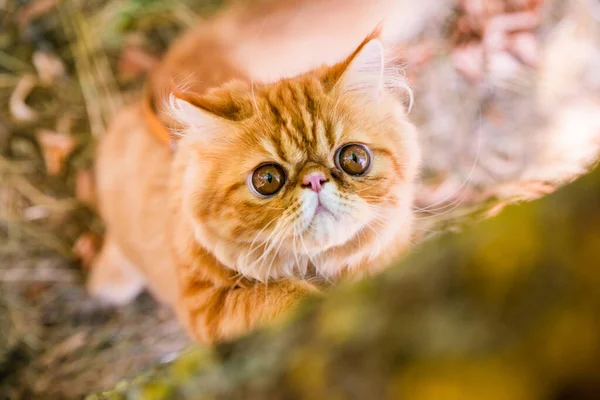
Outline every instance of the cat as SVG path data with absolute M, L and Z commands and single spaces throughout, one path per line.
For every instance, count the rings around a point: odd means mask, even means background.
M 165 97 L 165 73 L 160 67 L 149 83 L 145 105 L 135 104 L 121 112 L 99 144 L 96 173 L 100 212 L 107 228 L 103 249 L 92 267 L 87 286 L 92 295 L 117 305 L 128 302 L 147 286 L 156 297 L 172 306 L 194 340 L 209 343 L 230 339 L 278 316 L 303 298 L 343 279 L 355 279 L 380 270 L 407 250 L 410 243 L 413 219 L 411 207 L 421 157 L 415 128 L 407 119 L 407 106 L 397 92 L 406 88 L 397 70 L 386 68 L 380 28 L 375 30 L 342 61 L 269 82 L 256 82 L 229 61 L 227 46 L 221 46 L 211 27 L 194 32 L 194 42 L 180 40 L 166 57 L 162 67 L 176 65 L 172 60 L 193 58 L 197 75 L 190 85 L 173 84 Z M 161 124 L 176 130 L 171 148 L 156 138 Z

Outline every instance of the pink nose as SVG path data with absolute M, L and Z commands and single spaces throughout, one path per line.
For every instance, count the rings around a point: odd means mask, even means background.
M 322 186 L 327 180 L 323 173 L 319 172 L 313 172 L 308 174 L 303 177 L 302 186 L 306 188 L 310 189 L 317 193 L 318 193 L 322 190 Z

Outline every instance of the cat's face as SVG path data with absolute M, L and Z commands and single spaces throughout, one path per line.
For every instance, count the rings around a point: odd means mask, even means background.
M 216 112 L 219 117 L 197 124 L 210 132 L 211 140 L 198 140 L 191 135 L 182 142 L 188 148 L 190 157 L 185 179 L 187 203 L 197 227 L 199 240 L 217 254 L 221 261 L 247 275 L 260 279 L 279 277 L 305 269 L 308 262 L 326 265 L 327 253 L 335 254 L 337 261 L 343 263 L 340 253 L 352 260 L 354 253 L 373 258 L 398 234 L 405 235 L 411 228 L 411 211 L 413 184 L 419 160 L 419 153 L 413 126 L 407 122 L 403 106 L 381 88 L 366 87 L 354 90 L 330 82 L 332 71 L 323 69 L 291 79 L 260 86 L 229 85 L 209 98 L 187 100 L 205 111 Z M 228 246 L 239 254 L 230 254 L 222 248 Z M 317 271 L 326 276 L 340 271 Z M 228 118 L 221 117 L 225 108 Z

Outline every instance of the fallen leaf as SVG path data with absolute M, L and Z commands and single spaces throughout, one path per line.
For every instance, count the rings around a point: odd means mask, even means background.
M 26 100 L 29 95 L 37 83 L 37 79 L 32 75 L 26 73 L 19 81 L 10 97 L 9 104 L 9 110 L 12 116 L 15 120 L 24 122 L 37 120 L 38 116 L 38 113 L 26 104 Z
M 527 10 L 531 11 L 533 10 L 537 10 L 542 6 L 545 1 L 546 0 L 509 0 L 510 4 L 513 10 L 517 10 L 518 11 L 523 10 Z
M 72 137 L 65 133 L 60 133 L 45 129 L 39 129 L 35 135 L 42 150 L 46 168 L 48 175 L 55 176 L 59 175 L 63 172 L 65 165 L 65 161 L 77 146 L 77 141 Z
M 491 122 L 496 125 L 504 125 L 506 121 L 505 115 L 502 112 L 496 105 L 492 104 L 488 104 L 487 106 L 483 108 L 483 114 L 487 120 Z
M 39 300 L 44 293 L 50 286 L 48 282 L 33 282 L 27 286 L 24 292 L 24 298 L 31 302 L 35 302 Z
M 89 269 L 98 254 L 100 249 L 101 243 L 99 236 L 91 232 L 87 232 L 80 235 L 77 239 L 74 245 L 72 250 L 75 256 L 80 260 L 82 265 L 85 269 Z
M 484 214 L 486 218 L 490 218 L 494 217 L 498 215 L 508 206 L 512 204 L 511 201 L 507 200 L 502 200 L 497 202 L 492 206 L 492 207 L 487 210 Z
M 56 132 L 64 134 L 69 135 L 71 134 L 74 118 L 73 114 L 69 112 L 66 112 L 60 116 L 57 121 L 56 126 Z
M 400 49 L 399 53 L 402 54 L 403 59 L 410 63 L 411 67 L 418 67 L 427 63 L 437 55 L 439 54 L 443 46 L 439 41 L 429 40 Z
M 37 51 L 33 54 L 32 61 L 36 69 L 41 83 L 45 85 L 49 85 L 55 82 L 59 79 L 65 77 L 66 73 L 64 64 L 60 58 L 55 53 L 48 51 Z
M 145 51 L 136 44 L 127 44 L 124 48 L 120 56 L 118 64 L 118 71 L 119 79 L 123 81 L 133 80 L 144 75 L 157 65 L 159 59 L 155 56 Z
M 505 51 L 497 51 L 487 55 L 487 72 L 489 79 L 497 85 L 500 85 L 505 82 L 508 82 L 519 74 L 523 67 L 521 63 L 512 55 Z
M 95 184 L 93 172 L 89 169 L 81 169 L 77 171 L 76 176 L 75 188 L 76 192 L 76 197 L 80 202 L 93 208 L 95 205 L 96 201 Z
M 541 13 L 540 8 L 545 0 L 459 0 L 457 17 L 451 35 L 452 42 L 459 44 L 453 55 L 455 64 L 460 72 L 471 80 L 478 81 L 482 79 L 484 74 L 490 73 L 504 77 L 514 75 L 516 63 L 523 64 L 533 67 L 537 66 L 538 50 L 538 40 L 534 32 L 541 22 Z M 475 59 L 473 49 L 480 44 L 484 44 L 480 54 L 488 68 L 481 68 L 482 62 Z M 497 69 L 505 67 L 511 70 L 504 72 Z
M 485 70 L 484 55 L 484 50 L 482 45 L 477 42 L 471 42 L 458 47 L 453 51 L 451 55 L 454 67 L 464 76 L 471 81 L 478 82 L 483 79 Z
M 58 5 L 59 0 L 37 0 L 29 2 L 30 4 L 21 9 L 17 17 L 17 19 L 22 29 L 26 26 L 32 21 L 44 15 L 50 11 Z
M 531 31 L 538 27 L 541 21 L 539 15 L 535 12 L 521 12 L 517 13 L 504 14 L 493 17 L 486 26 L 484 42 L 487 51 L 501 50 L 505 50 L 508 43 L 508 33 L 520 31 Z
M 79 331 L 68 338 L 62 342 L 57 344 L 53 346 L 51 350 L 46 353 L 40 360 L 40 364 L 47 367 L 64 357 L 75 352 L 77 350 L 82 347 L 87 343 L 87 339 L 88 335 L 87 331 Z
M 506 10 L 506 0 L 462 0 L 460 3 L 461 7 L 465 14 L 466 20 L 470 28 L 474 32 L 481 33 L 485 28 L 489 19 L 490 18 L 496 15 L 504 13 Z
M 511 35 L 507 45 L 507 49 L 520 60 L 524 63 L 532 67 L 536 67 L 538 63 L 539 50 L 538 41 L 535 36 L 535 35 L 529 32 L 524 32 Z
M 50 210 L 47 207 L 38 205 L 27 207 L 24 211 L 24 217 L 27 221 L 31 221 L 43 219 L 48 218 L 50 214 Z

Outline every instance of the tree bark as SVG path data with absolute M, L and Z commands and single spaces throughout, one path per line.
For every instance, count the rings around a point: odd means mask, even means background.
M 274 326 L 266 328 L 240 340 L 213 348 L 195 348 L 175 361 L 112 392 L 94 395 L 88 399 L 121 398 L 164 399 L 457 399 L 590 399 L 600 397 L 600 184 L 600 168 L 542 200 L 509 208 L 501 214 L 462 233 L 442 237 L 417 247 L 408 258 L 376 277 L 334 289 L 322 299 L 308 299 L 294 315 Z

